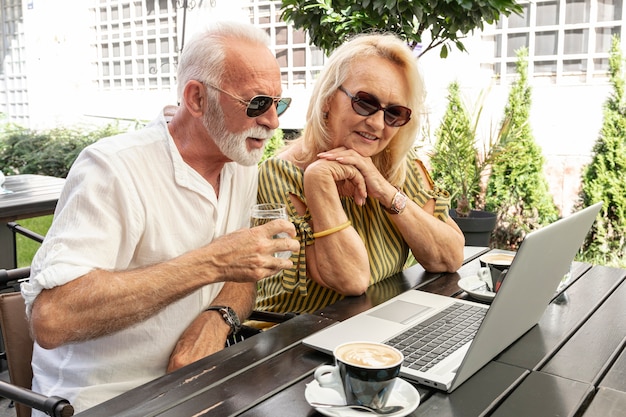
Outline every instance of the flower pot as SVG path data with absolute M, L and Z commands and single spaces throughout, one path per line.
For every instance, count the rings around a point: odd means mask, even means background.
M 489 247 L 490 239 L 492 233 L 495 228 L 498 214 L 490 212 L 477 210 L 471 210 L 469 217 L 458 217 L 455 210 L 451 208 L 450 215 L 458 225 L 465 237 L 465 246 L 474 246 Z

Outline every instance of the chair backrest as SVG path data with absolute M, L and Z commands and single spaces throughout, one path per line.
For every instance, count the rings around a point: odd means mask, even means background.
M 0 326 L 5 347 L 6 356 L 11 384 L 29 389 L 31 388 L 33 374 L 31 365 L 33 346 L 33 341 L 30 335 L 29 326 L 26 316 L 25 309 L 25 303 L 21 293 L 17 292 L 0 294 Z M 31 413 L 31 409 L 23 404 L 16 403 L 16 407 L 17 417 L 30 417 Z

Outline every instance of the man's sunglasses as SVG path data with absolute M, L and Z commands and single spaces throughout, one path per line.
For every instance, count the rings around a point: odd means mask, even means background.
M 343 86 L 339 86 L 339 90 L 345 93 L 351 100 L 351 104 L 354 111 L 361 116 L 370 116 L 381 110 L 384 112 L 384 123 L 391 127 L 399 127 L 408 123 L 412 112 L 410 108 L 398 105 L 393 105 L 383 108 L 377 98 L 370 94 L 362 91 L 360 91 L 353 95 L 346 90 Z
M 277 97 L 262 95 L 258 95 L 247 101 L 220 88 L 210 83 L 204 82 L 204 84 L 217 90 L 237 100 L 246 105 L 246 115 L 252 118 L 257 117 L 268 111 L 273 103 L 276 108 L 277 116 L 281 116 L 288 108 L 292 100 L 291 98 Z

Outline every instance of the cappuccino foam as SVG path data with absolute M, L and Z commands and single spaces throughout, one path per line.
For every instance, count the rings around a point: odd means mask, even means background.
M 398 351 L 391 347 L 377 344 L 361 343 L 351 343 L 337 348 L 335 355 L 338 359 L 345 363 L 361 367 L 372 368 L 383 368 L 393 366 L 402 361 L 402 356 Z
M 509 265 L 513 262 L 514 255 L 508 254 L 497 253 L 495 254 L 488 254 L 484 255 L 479 258 L 482 262 L 486 264 L 503 265 Z

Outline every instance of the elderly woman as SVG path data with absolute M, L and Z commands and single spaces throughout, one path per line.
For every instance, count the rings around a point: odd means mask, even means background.
M 256 309 L 280 312 L 312 312 L 346 296 L 363 294 L 369 286 L 402 270 L 410 251 L 425 270 L 433 272 L 453 272 L 462 265 L 464 238 L 459 228 L 448 215 L 449 194 L 437 188 L 415 152 L 414 144 L 419 128 L 425 93 L 416 58 L 404 42 L 390 34 L 359 35 L 335 51 L 315 84 L 307 114 L 307 124 L 301 137 L 292 142 L 276 156 L 265 161 L 260 167 L 258 203 L 277 202 L 286 204 L 291 220 L 296 226 L 301 251 L 291 254 L 294 268 L 260 281 Z

